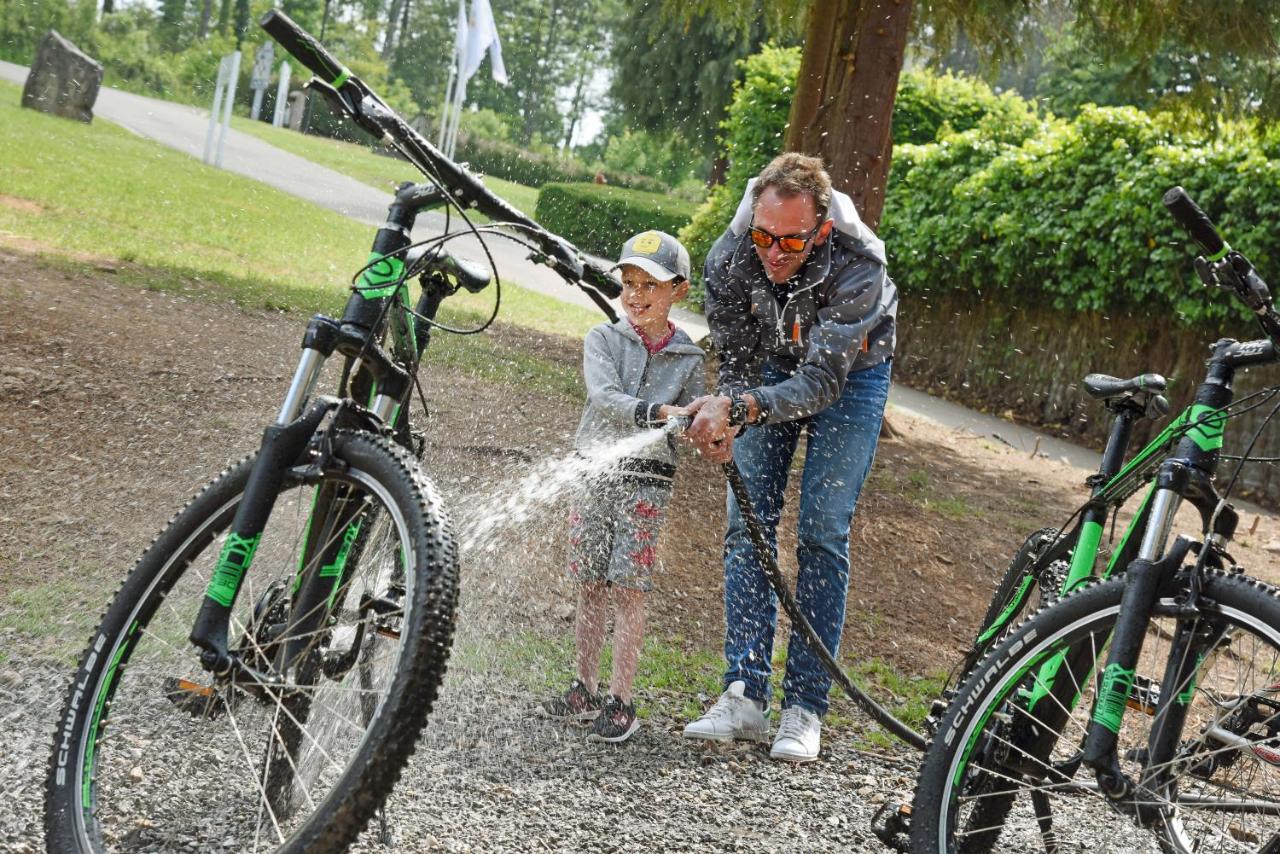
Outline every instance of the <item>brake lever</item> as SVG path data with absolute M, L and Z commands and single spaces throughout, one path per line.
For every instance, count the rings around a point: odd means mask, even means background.
M 313 77 L 302 88 L 307 89 L 312 89 L 319 92 L 336 112 L 346 115 L 356 121 L 355 107 L 336 89 L 318 77 Z

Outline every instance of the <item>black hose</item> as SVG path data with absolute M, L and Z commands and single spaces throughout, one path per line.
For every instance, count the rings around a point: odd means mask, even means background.
M 819 657 L 828 673 L 868 715 L 891 733 L 911 746 L 923 751 L 927 748 L 927 740 L 857 687 L 841 668 L 800 609 L 784 580 L 768 542 L 764 527 L 755 513 L 747 487 L 735 462 L 729 461 L 723 465 L 726 476 L 753 545 L 758 554 L 765 575 L 790 619 Z

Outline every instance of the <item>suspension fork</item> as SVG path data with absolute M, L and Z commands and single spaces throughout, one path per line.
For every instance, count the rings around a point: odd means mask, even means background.
M 315 401 L 303 416 L 283 425 L 274 423 L 265 429 L 259 452 L 188 639 L 200 650 L 202 666 L 220 675 L 228 672 L 233 664 L 227 647 L 230 613 L 288 470 L 301 456 L 325 416 L 338 402 L 330 398 Z
M 1162 554 L 1182 495 L 1186 491 L 1190 476 L 1185 462 L 1171 458 L 1160 467 L 1150 517 L 1137 558 L 1127 567 L 1119 617 L 1112 636 L 1107 663 L 1103 671 L 1085 745 L 1083 761 L 1096 772 L 1100 789 L 1112 799 L 1123 800 L 1133 794 L 1134 784 L 1125 777 L 1119 766 L 1116 749 L 1120 728 L 1131 691 L 1143 642 L 1160 590 L 1180 568 L 1191 546 L 1191 540 L 1179 537 L 1167 554 Z

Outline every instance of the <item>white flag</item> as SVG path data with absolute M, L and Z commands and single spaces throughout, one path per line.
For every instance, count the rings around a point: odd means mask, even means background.
M 465 0 L 459 0 L 455 39 L 455 58 L 460 68 L 467 54 L 468 38 L 469 30 L 465 8 Z
M 479 68 L 487 48 L 491 60 L 493 80 L 506 86 L 508 80 L 501 54 L 500 42 L 489 0 L 472 0 L 472 12 L 466 49 L 466 58 L 462 68 L 462 80 L 469 80 Z

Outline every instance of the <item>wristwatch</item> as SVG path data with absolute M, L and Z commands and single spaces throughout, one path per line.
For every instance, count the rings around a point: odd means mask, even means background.
M 744 425 L 747 423 L 749 415 L 749 407 L 743 395 L 736 394 L 730 395 L 730 402 L 728 420 L 729 426 L 735 427 Z

